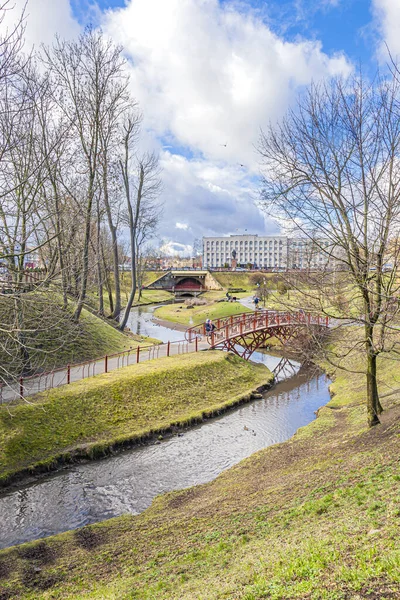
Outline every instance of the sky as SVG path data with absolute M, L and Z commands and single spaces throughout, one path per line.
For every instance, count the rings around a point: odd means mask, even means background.
M 26 38 L 26 45 L 51 44 L 54 34 L 73 39 L 87 23 L 99 27 L 122 47 L 129 62 L 132 93 L 138 101 L 144 116 L 141 148 L 155 150 L 159 155 L 162 168 L 164 214 L 157 234 L 167 252 L 190 253 L 194 239 L 207 235 L 225 235 L 241 233 L 276 234 L 279 228 L 272 215 L 263 213 L 257 206 L 259 187 L 260 161 L 256 148 L 261 130 L 282 117 L 304 87 L 315 81 L 341 74 L 347 75 L 360 66 L 371 75 L 388 61 L 388 46 L 393 56 L 400 55 L 400 0 L 188 0 L 28 0 Z M 14 0 L 17 10 L 26 0 Z

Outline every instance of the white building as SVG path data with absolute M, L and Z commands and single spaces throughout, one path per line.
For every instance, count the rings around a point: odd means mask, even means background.
M 203 237 L 203 268 L 231 267 L 234 250 L 237 266 L 245 267 L 250 264 L 255 267 L 273 269 L 321 269 L 331 266 L 332 258 L 327 254 L 329 243 L 321 240 L 316 243 L 304 238 L 291 238 L 284 236 L 262 236 L 245 234 L 216 237 Z M 321 250 L 322 247 L 328 248 L 326 251 Z
M 233 256 L 231 252 L 236 251 L 236 260 L 238 265 L 246 266 L 248 264 L 266 268 L 286 268 L 288 257 L 288 238 L 283 236 L 267 236 L 249 235 L 232 235 L 228 237 L 207 237 L 203 238 L 203 268 L 223 267 L 225 266 L 230 267 Z
M 333 254 L 329 251 L 330 243 L 326 240 L 319 240 L 313 241 L 306 238 L 288 238 L 288 267 L 291 269 L 319 269 L 334 268 L 335 262 Z

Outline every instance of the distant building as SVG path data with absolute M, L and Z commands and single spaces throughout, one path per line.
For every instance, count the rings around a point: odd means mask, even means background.
M 267 236 L 249 235 L 232 235 L 228 237 L 203 237 L 203 268 L 231 267 L 232 256 L 232 252 L 236 250 L 236 259 L 238 267 L 245 267 L 250 264 L 256 267 L 271 268 L 286 268 L 288 257 L 288 238 L 283 236 Z
M 334 268 L 336 262 L 333 254 L 330 250 L 330 242 L 326 240 L 311 240 L 307 238 L 298 238 L 296 239 L 288 238 L 288 268 L 293 269 L 321 269 Z
M 304 238 L 290 238 L 286 236 L 262 236 L 245 234 L 216 237 L 203 237 L 203 268 L 231 268 L 234 257 L 237 267 L 246 267 L 250 265 L 255 268 L 272 269 L 282 269 L 333 268 L 333 258 L 328 252 L 328 242 L 322 240 L 314 242 Z

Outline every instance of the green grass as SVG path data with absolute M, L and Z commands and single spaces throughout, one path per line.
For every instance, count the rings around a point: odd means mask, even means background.
M 241 288 L 249 291 L 254 289 L 255 285 L 251 283 L 251 272 L 223 272 L 213 271 L 212 274 L 215 279 L 220 283 L 224 289 L 231 288 Z M 266 278 L 270 276 L 270 274 L 266 274 Z
M 38 370 L 46 371 L 72 363 L 81 362 L 101 357 L 105 355 L 119 352 L 144 343 L 157 343 L 157 340 L 133 335 L 127 335 L 119 331 L 106 321 L 93 315 L 88 310 L 83 310 L 79 322 L 75 323 L 72 318 L 72 310 L 63 311 L 60 299 L 54 292 L 45 290 L 24 294 L 22 303 L 23 327 L 26 331 L 25 341 L 29 351 L 31 366 L 33 371 Z M 16 377 L 20 371 L 20 366 L 18 347 L 14 336 L 7 336 L 3 330 L 0 334 L 0 365 Z M 3 325 L 15 323 L 15 313 L 13 299 L 3 296 L 0 300 L 0 320 Z
M 10 590 L 10 597 L 31 599 L 94 600 L 223 600 L 371 600 L 400 598 L 400 468 L 399 464 L 400 430 L 400 394 L 387 398 L 381 425 L 370 430 L 365 427 L 366 420 L 364 383 L 357 374 L 343 372 L 332 385 L 333 400 L 319 412 L 319 417 L 290 440 L 259 452 L 222 474 L 211 483 L 159 496 L 142 515 L 123 517 L 13 549 L 0 552 L 0 571 L 4 590 Z M 386 384 L 398 387 L 398 363 L 386 361 L 384 368 Z M 347 366 L 358 366 L 350 361 Z
M 30 404 L 20 403 L 9 410 L 4 406 L 0 408 L 0 480 L 6 480 L 11 475 L 24 470 L 33 470 L 37 464 L 52 466 L 55 461 L 67 456 L 96 456 L 113 445 L 122 443 L 127 440 L 139 440 L 157 431 L 167 429 L 174 424 L 190 422 L 233 402 L 256 387 L 266 383 L 270 380 L 270 373 L 264 366 L 251 364 L 237 357 L 213 351 L 197 353 L 151 361 L 71 384 L 30 398 Z
M 214 321 L 220 318 L 224 318 L 232 315 L 236 315 L 252 311 L 238 302 L 217 302 L 204 306 L 195 306 L 189 309 L 184 303 L 180 304 L 168 305 L 157 308 L 154 314 L 156 318 L 163 320 L 171 321 L 186 325 L 197 325 L 204 322 L 208 318 Z
M 164 290 L 150 290 L 144 289 L 142 293 L 140 301 L 135 301 L 133 305 L 134 306 L 149 304 L 153 304 L 158 303 L 171 301 L 174 297 L 172 293 Z
M 201 293 L 200 299 L 204 299 L 212 301 L 215 301 L 226 298 L 226 290 L 220 290 L 216 291 L 209 291 L 202 294 Z M 240 299 L 245 298 L 249 296 L 249 293 L 250 292 L 247 291 L 243 292 L 231 293 L 231 295 L 236 297 Z

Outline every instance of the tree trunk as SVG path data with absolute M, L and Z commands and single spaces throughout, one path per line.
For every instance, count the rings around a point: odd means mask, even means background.
M 101 316 L 104 316 L 103 288 L 102 267 L 101 237 L 101 223 L 99 202 L 99 198 L 97 198 L 97 230 L 96 251 L 97 273 L 98 284 L 99 306 L 98 311 Z
M 135 269 L 134 262 L 132 259 L 131 265 L 131 269 L 132 283 L 130 292 L 126 307 L 125 308 L 123 316 L 118 328 L 123 331 L 127 323 L 132 306 L 135 297 L 136 289 L 136 282 L 134 285 L 133 282 L 136 281 L 135 276 Z
M 117 229 L 113 222 L 111 207 L 109 202 L 108 185 L 108 177 L 106 161 L 108 159 L 105 159 L 105 163 L 103 167 L 103 195 L 109 228 L 111 234 L 112 242 L 113 264 L 113 268 L 115 291 L 115 300 L 114 309 L 111 316 L 118 321 L 121 310 L 121 290 L 120 283 L 119 260 L 119 256 L 117 234 Z
M 106 260 L 104 254 L 104 249 L 102 244 L 101 246 L 102 258 L 104 274 L 104 281 L 107 291 L 109 300 L 110 314 L 111 315 L 113 314 L 114 310 L 114 303 L 111 284 L 110 283 L 108 275 Z
M 377 356 L 372 347 L 372 335 L 366 339 L 367 361 L 367 411 L 368 423 L 370 427 L 374 426 L 380 423 L 378 415 L 382 413 L 383 409 L 379 400 L 379 396 L 377 384 Z
M 87 285 L 89 269 L 89 249 L 91 228 L 92 212 L 92 207 L 94 191 L 93 189 L 94 185 L 94 177 L 92 174 L 92 180 L 89 187 L 87 211 L 86 214 L 84 243 L 82 261 L 82 266 L 81 287 L 74 315 L 74 320 L 77 321 L 79 320 L 86 296 Z
M 23 310 L 22 301 L 19 295 L 16 295 L 14 299 L 16 322 L 17 337 L 17 341 L 19 348 L 19 353 L 21 364 L 20 372 L 21 376 L 26 376 L 31 375 L 32 369 L 29 352 L 27 346 L 25 338 L 24 327 L 24 317 Z
M 126 325 L 136 292 L 137 284 L 137 274 L 136 269 L 137 265 L 136 250 L 136 235 L 139 219 L 144 181 L 144 173 L 143 164 L 140 165 L 139 184 L 137 194 L 135 210 L 135 215 L 133 212 L 130 197 L 129 181 L 127 163 L 125 169 L 125 170 L 121 162 L 122 173 L 124 181 L 129 219 L 131 258 L 131 275 L 132 279 L 131 284 L 131 289 L 128 301 L 119 329 L 123 331 Z

